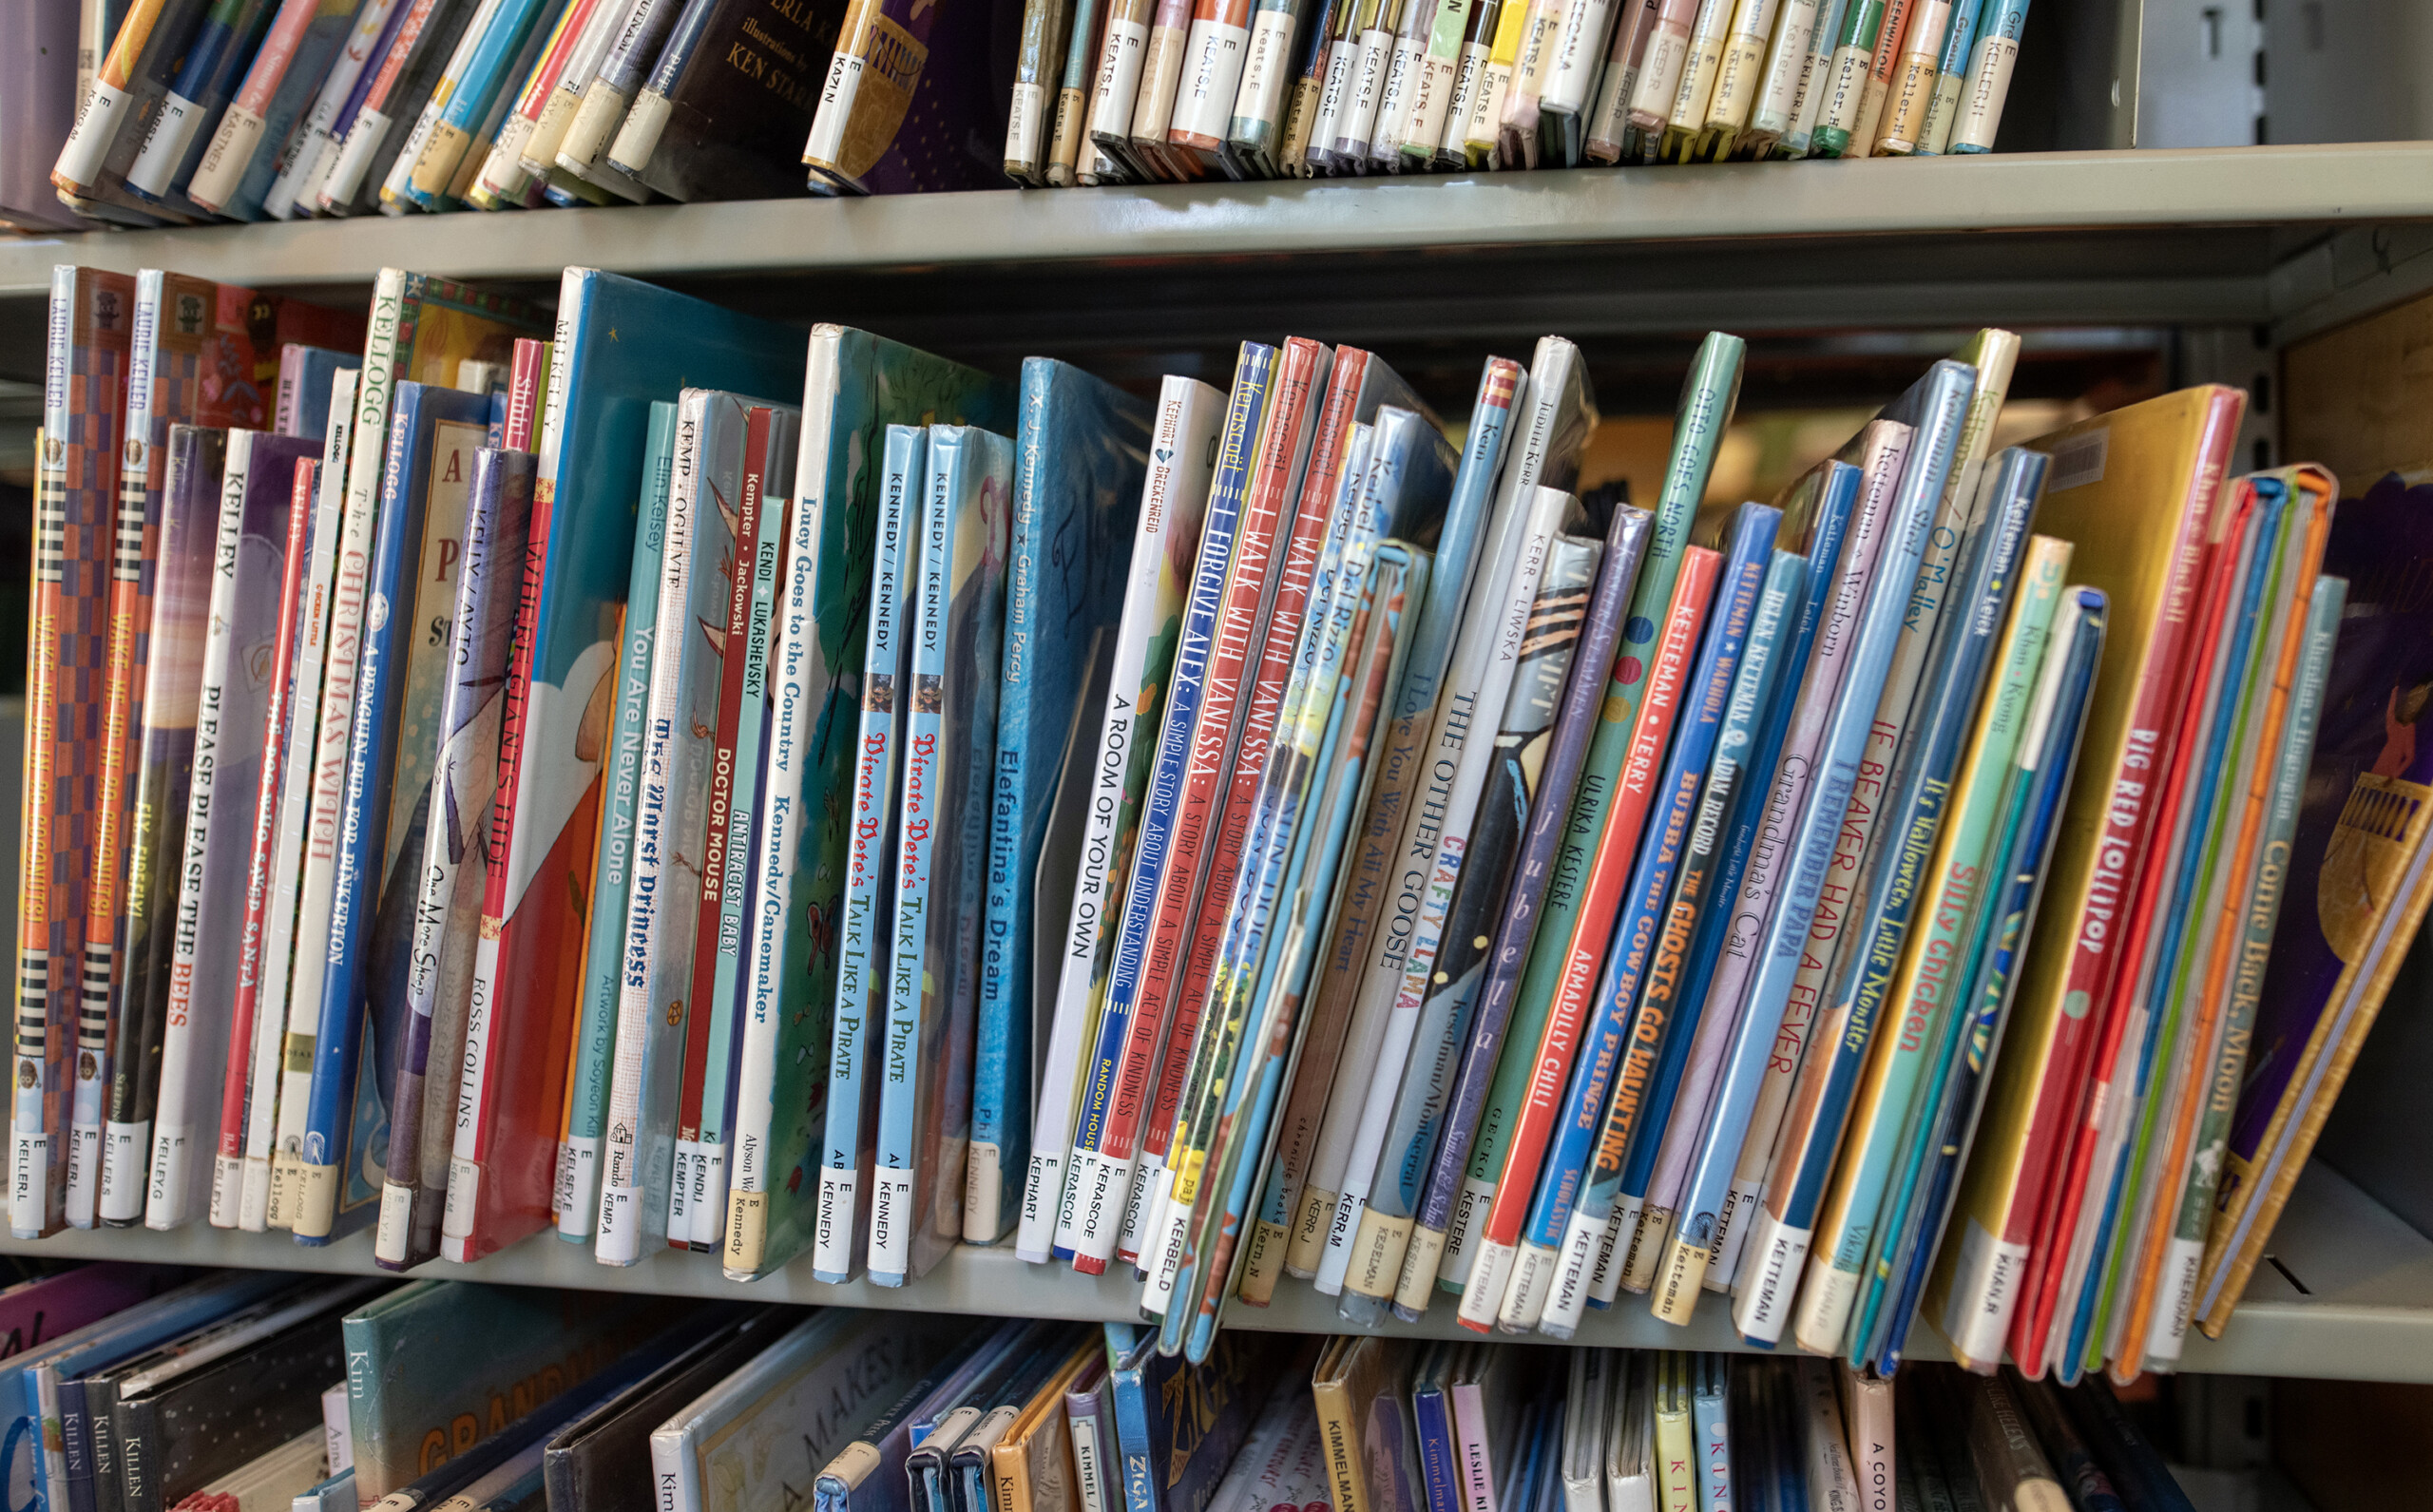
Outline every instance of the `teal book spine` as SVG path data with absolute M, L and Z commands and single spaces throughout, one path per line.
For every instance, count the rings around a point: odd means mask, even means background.
M 596 1227 L 600 1182 L 600 1152 L 613 1064 L 619 982 L 632 877 L 633 848 L 670 487 L 674 469 L 677 406 L 656 400 L 650 405 L 630 574 L 615 668 L 615 716 L 606 753 L 601 818 L 595 858 L 566 1128 L 556 1169 L 557 1234 L 570 1242 L 588 1242 Z

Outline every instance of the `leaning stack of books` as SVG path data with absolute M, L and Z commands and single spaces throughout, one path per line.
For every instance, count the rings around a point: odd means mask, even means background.
M 1889 1371 L 1922 1307 L 1972 1366 L 2134 1372 L 2226 1320 L 2424 907 L 2418 648 L 2410 493 L 2392 482 L 2333 523 L 2333 480 L 2308 466 L 2223 481 L 2243 395 L 2196 388 L 1994 449 L 2018 337 L 1983 330 L 1772 502 L 1700 510 L 1739 386 L 1742 342 L 1712 334 L 1692 365 L 1653 507 L 1575 491 L 1597 412 L 1580 350 L 1560 336 L 1484 365 L 1460 444 L 1376 355 L 1304 338 L 1242 344 L 1227 389 L 1175 375 L 1147 399 L 1038 357 L 1010 383 L 853 329 L 787 330 L 607 273 L 566 270 L 551 333 L 515 300 L 391 269 L 366 326 L 227 286 L 59 269 L 37 501 L 10 1179 L 10 1228 L 209 1222 L 320 1244 L 367 1227 L 383 1266 L 472 1260 L 546 1229 L 616 1265 L 693 1249 L 747 1281 L 804 1257 L 819 1280 L 909 1284 L 964 1242 L 1137 1277 L 1161 1349 L 1205 1358 L 1222 1309 L 1305 1276 L 1355 1324 L 1450 1308 L 1466 1327 L 1564 1336 L 1628 1290 L 1674 1324 L 1726 1292 L 1738 1331 Z M 2324 876 L 2318 909 L 2278 909 L 2293 866 Z
M 1159 1354 L 1152 1329 L 563 1292 L 432 1280 L 408 1282 L 98 1265 L 0 1290 L 0 1323 L 24 1344 L 10 1356 L 6 1474 L 29 1503 L 204 1512 L 270 1508 L 298 1512 L 781 1512 L 806 1505 L 845 1512 L 1680 1512 L 1856 1505 L 2100 1506 L 2174 1512 L 2191 1504 L 2132 1417 L 2098 1380 L 2071 1390 L 2011 1376 L 1980 1380 L 1934 1366 L 1889 1382 L 1817 1360 L 1238 1332 L 1197 1364 Z
M 2028 0 L 172 0 L 129 6 L 14 1 L 0 110 L 0 219 L 32 229 L 723 200 L 1058 185 L 1780 158 L 1979 154 L 1995 146 Z

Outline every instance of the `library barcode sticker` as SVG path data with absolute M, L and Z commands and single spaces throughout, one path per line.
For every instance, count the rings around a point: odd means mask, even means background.
M 2052 493 L 2099 482 L 2103 479 L 2108 458 L 2109 426 L 2068 438 L 2054 449 L 2047 492 Z

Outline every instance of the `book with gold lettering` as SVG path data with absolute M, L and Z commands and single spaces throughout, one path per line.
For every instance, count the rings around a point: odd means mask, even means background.
M 1006 0 L 956 0 L 949 6 L 928 0 L 853 0 L 818 92 L 818 107 L 802 155 L 813 192 L 831 195 L 933 192 L 1002 186 L 1003 107 L 995 92 L 1002 73 L 991 54 L 996 13 Z M 1016 5 L 1007 29 L 1020 27 Z

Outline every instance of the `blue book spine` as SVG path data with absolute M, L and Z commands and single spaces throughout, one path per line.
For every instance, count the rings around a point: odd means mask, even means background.
M 1075 1132 L 1075 1152 L 1098 1152 L 1137 1002 L 1159 891 L 1170 852 L 1194 730 L 1203 698 L 1216 622 L 1222 603 L 1259 425 L 1277 354 L 1274 347 L 1243 343 L 1220 436 L 1219 461 L 1212 481 L 1163 718 L 1146 795 L 1090 1070 Z M 1078 1160 L 1067 1163 L 1065 1187 L 1058 1205 L 1060 1239 L 1072 1234 L 1078 1215 Z M 1072 1256 L 1070 1243 L 1059 1243 L 1054 1252 L 1060 1259 Z
M 442 407 L 434 399 L 446 391 L 400 381 L 393 404 L 374 544 L 365 587 L 366 604 L 335 860 L 326 960 L 303 1143 L 304 1214 L 316 1211 L 313 1188 L 323 1181 L 341 1185 L 356 1099 L 357 1067 L 370 1011 L 362 978 L 370 929 L 369 914 L 378 889 L 396 753 L 397 701 L 403 691 L 407 621 L 412 619 L 413 565 L 418 561 L 425 502 L 415 442 Z M 317 1247 L 361 1224 L 371 1213 L 342 1214 L 326 1233 L 296 1232 L 297 1243 Z M 391 1076 L 363 1078 L 367 1086 L 393 1084 Z M 338 1206 L 335 1190 L 320 1199 L 333 1211 Z
M 1159 1441 L 1155 1432 L 1156 1415 L 1142 1378 L 1152 1340 L 1132 1325 L 1105 1324 L 1109 1363 L 1106 1395 L 1112 1398 L 1121 1464 L 1124 1512 L 1166 1512 L 1154 1468 Z
M 891 426 L 887 429 L 858 722 L 852 834 L 839 941 L 821 1192 L 814 1240 L 814 1275 L 822 1281 L 845 1282 L 859 1265 L 863 1232 L 857 1201 L 874 1153 L 875 1081 L 868 1075 L 868 1060 L 888 1005 L 897 831 L 894 793 L 903 754 L 895 737 L 908 672 L 906 621 L 912 609 L 911 583 L 918 559 L 919 489 L 926 455 L 926 431 L 918 426 Z
M 1700 1262 L 1692 1268 L 1667 1262 L 1658 1279 L 1653 1306 L 1660 1318 L 1686 1319 L 1703 1281 L 1704 1260 L 1739 1155 L 1740 1143 L 1813 917 L 1842 820 L 1858 775 L 1858 765 L 1909 603 L 1929 524 L 1955 452 L 1975 374 L 1966 365 L 1944 362 L 1928 376 L 1916 442 L 1905 469 L 1898 512 L 1879 563 L 1849 665 L 1819 750 L 1818 775 L 1793 833 L 1782 896 L 1766 928 L 1745 1011 L 1728 1046 L 1707 1134 L 1691 1167 L 1675 1231 L 1675 1254 L 1695 1253 Z
M 718 0 L 690 0 L 671 29 L 644 85 L 647 90 L 664 97 L 673 93 L 706 32 L 710 19 L 720 9 Z M 631 170 L 642 164 L 623 164 Z
M 1668 1045 L 1686 1043 L 1694 1008 L 1676 982 L 1664 999 L 1650 1001 L 1642 991 L 1655 967 L 1682 971 L 1690 941 L 1665 926 L 1669 917 L 1713 905 L 1712 877 L 1699 879 L 1700 897 L 1680 897 L 1674 884 L 1697 837 L 1693 821 L 1711 773 L 1733 782 L 1731 768 L 1716 771 L 1715 753 L 1733 707 L 1733 691 L 1762 608 L 1779 512 L 1753 506 L 1736 526 L 1716 592 L 1716 606 L 1689 685 L 1692 693 L 1657 793 L 1657 824 L 1642 846 L 1598 998 L 1594 1049 L 1583 1040 L 1566 1093 L 1564 1114 L 1543 1169 L 1517 1269 L 1514 1293 L 1536 1316 L 1528 1320 L 1556 1336 L 1567 1336 L 1584 1305 L 1597 1245 L 1565 1244 L 1569 1234 L 1604 1232 L 1638 1124 L 1661 1119 L 1651 1105 Z M 1563 1264 L 1558 1273 L 1550 1264 L 1560 1252 Z
M 212 131 L 259 44 L 272 9 L 267 0 L 241 0 L 233 8 L 217 4 L 183 55 L 182 67 L 156 108 L 142 146 L 123 181 L 129 192 L 151 203 L 179 199 L 209 142 Z
M 938 748 L 943 713 L 934 700 L 904 699 L 900 686 L 897 704 L 902 748 L 898 829 L 886 852 L 893 892 L 885 1001 L 885 1039 L 917 1041 L 922 1003 L 941 754 Z M 936 476 L 921 428 L 889 426 L 887 495 L 902 494 L 909 533 L 900 541 L 898 565 L 905 584 L 902 661 L 906 686 L 941 674 L 948 571 L 945 490 L 951 481 Z M 920 1069 L 907 1064 L 900 1079 L 882 1071 L 873 1089 L 850 1088 L 856 1098 L 874 1095 L 879 1113 L 872 1159 L 877 1172 L 910 1172 L 917 1148 L 912 1086 Z M 909 1235 L 889 1233 L 875 1199 L 867 1245 L 874 1281 L 901 1285 L 907 1274 L 904 1260 L 883 1263 L 882 1254 L 909 1256 Z M 900 463 L 906 469 L 900 483 L 891 470 Z M 901 1082 L 901 1095 L 891 1096 L 891 1080 Z M 933 648 L 926 660 L 916 647 Z
M 644 485 L 639 498 L 636 536 L 616 678 L 616 710 L 608 752 L 580 1005 L 566 1140 L 560 1159 L 558 1234 L 571 1242 L 588 1242 L 597 1222 L 600 1144 L 612 1068 L 642 749 L 647 728 L 649 689 L 676 431 L 676 406 L 662 401 L 651 404 L 644 450 Z
M 482 150 L 483 127 L 494 99 L 502 88 L 512 87 L 505 81 L 543 9 L 542 0 L 500 0 L 437 119 L 440 128 L 462 133 L 469 140 L 465 151 Z M 448 198 L 443 191 L 428 191 L 407 182 L 401 197 L 426 211 L 439 208 Z
M 1458 1455 L 1446 1395 L 1440 1382 L 1422 1386 L 1414 1392 L 1413 1407 L 1423 1483 L 1427 1498 L 1427 1512 L 1460 1512 L 1464 1502 L 1457 1476 Z
M 1499 1326 L 1517 1332 L 1535 1327 L 1555 1283 L 1554 1264 L 1600 1144 L 1613 1143 L 1611 1165 L 1619 1168 L 1621 1139 L 1602 1140 L 1608 1089 L 1634 1029 L 1633 1011 L 1686 844 L 1694 808 L 1718 737 L 1736 664 L 1760 598 L 1766 558 L 1760 552 L 1736 550 L 1716 584 L 1716 606 L 1688 684 L 1684 714 L 1651 807 L 1651 823 L 1640 848 L 1590 1019 L 1565 1089 L 1562 1113 L 1545 1157 Z M 1657 1044 L 1638 1044 L 1634 1055 L 1642 1067 L 1653 1059 Z
M 1736 1004 L 1707 1004 L 1708 990 L 1733 919 L 1750 846 L 1731 843 L 1744 824 L 1752 837 L 1765 806 L 1773 773 L 1755 768 L 1751 760 L 1759 718 L 1772 713 L 1784 629 L 1805 599 L 1805 562 L 1792 553 L 1777 552 L 1766 577 L 1692 833 L 1710 832 L 1717 836 L 1713 875 L 1703 884 L 1698 915 L 1673 999 L 1676 1006 L 1625 1155 L 1619 1181 L 1605 1199 L 1607 1214 L 1618 1200 L 1631 1212 L 1647 1194 L 1709 1006 L 1730 1013 Z M 1706 1088 L 1692 1081 L 1692 1101 L 1702 1105 Z M 1581 1203 L 1583 1212 L 1599 1198 L 1594 1186 Z M 1591 1299 L 1599 1306 L 1612 1299 L 1602 1295 Z M 1787 706 L 1797 700 L 1791 696 L 1778 701 Z

